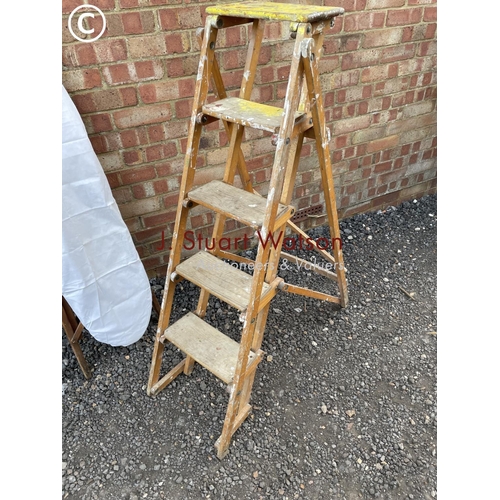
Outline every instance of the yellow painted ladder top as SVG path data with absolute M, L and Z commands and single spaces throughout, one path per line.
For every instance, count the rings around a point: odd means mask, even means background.
M 251 1 L 217 5 L 208 7 L 206 10 L 207 14 L 254 19 L 260 19 L 278 21 L 287 21 L 301 23 L 311 23 L 325 21 L 344 13 L 344 9 L 340 7 L 325 7 L 310 5 L 282 3 Z

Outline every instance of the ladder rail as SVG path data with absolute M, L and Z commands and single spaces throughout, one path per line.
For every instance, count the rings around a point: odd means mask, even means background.
M 193 106 L 189 130 L 183 173 L 181 183 L 172 243 L 172 249 L 169 256 L 164 294 L 161 307 L 147 388 L 147 394 L 151 394 L 152 388 L 159 380 L 164 345 L 159 339 L 169 324 L 175 289 L 175 283 L 171 279 L 172 274 L 180 260 L 184 235 L 186 228 L 189 209 L 183 205 L 184 198 L 192 186 L 196 167 L 196 161 L 202 129 L 202 125 L 196 121 L 196 117 L 201 110 L 202 104 L 206 99 L 208 93 L 211 70 L 215 56 L 215 46 L 217 35 L 217 29 L 213 27 L 214 16 L 208 16 L 206 20 L 206 27 L 200 52 L 200 63 L 198 69 Z
M 340 241 L 340 234 L 336 204 L 335 191 L 332 166 L 330 158 L 329 141 L 325 122 L 319 74 L 318 61 L 316 55 L 318 48 L 312 38 L 301 42 L 301 49 L 310 102 L 316 101 L 311 109 L 320 169 L 325 195 L 325 204 L 328 216 L 330 233 L 335 241 Z M 336 270 L 340 292 L 340 298 L 342 306 L 347 307 L 348 297 L 342 249 L 340 245 L 333 245 L 333 252 L 336 263 Z
M 307 35 L 307 29 L 306 25 L 300 25 L 298 29 L 293 54 L 281 127 L 278 136 L 275 156 L 266 207 L 266 212 L 262 229 L 261 239 L 265 242 L 269 233 L 275 231 L 274 224 L 276 218 L 287 160 L 286 156 L 294 123 L 295 111 L 298 107 L 300 96 L 298 81 L 302 69 L 301 42 Z M 218 444 L 218 454 L 221 458 L 227 452 L 231 437 L 235 430 L 234 423 L 239 410 L 245 378 L 246 366 L 245 361 L 252 347 L 257 318 L 261 293 L 265 275 L 267 271 L 261 264 L 265 262 L 272 262 L 269 258 L 271 251 L 271 245 L 260 244 L 257 253 L 256 262 L 250 294 L 254 299 L 247 309 L 234 380 L 234 384 L 227 410 L 222 432 Z M 273 253 L 275 268 L 279 259 L 279 249 Z

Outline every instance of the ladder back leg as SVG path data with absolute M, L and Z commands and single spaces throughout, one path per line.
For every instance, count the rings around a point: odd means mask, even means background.
M 302 54 L 304 62 L 309 99 L 316 102 L 311 109 L 322 181 L 325 191 L 325 202 L 330 228 L 330 233 L 333 238 L 333 251 L 336 263 L 335 268 L 339 283 L 341 304 L 344 308 L 348 304 L 347 288 L 342 250 L 341 245 L 336 243 L 341 241 L 339 228 L 332 168 L 330 158 L 329 143 L 324 116 L 317 58 L 317 51 L 313 38 L 302 41 Z

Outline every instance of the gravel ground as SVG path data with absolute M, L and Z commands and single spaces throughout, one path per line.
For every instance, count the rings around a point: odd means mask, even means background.
M 436 444 L 437 426 L 436 367 L 437 363 L 436 288 L 436 249 L 437 197 L 429 196 L 380 212 L 354 216 L 341 222 L 350 302 L 345 310 L 324 302 L 283 293 L 273 300 L 262 349 L 267 353 L 258 369 L 252 397 L 253 412 L 233 437 L 229 454 L 220 462 L 216 457 L 214 443 L 221 431 L 228 399 L 224 385 L 214 376 L 196 364 L 191 377 L 180 376 L 154 399 L 145 392 L 157 319 L 154 313 L 147 333 L 138 343 L 123 349 L 100 344 L 87 334 L 82 342 L 83 353 L 94 368 L 93 378 L 86 382 L 63 335 L 62 356 L 62 497 L 66 499 L 259 499 L 405 499 L 428 500 L 437 498 Z M 206 320 L 236 338 L 240 328 L 237 312 L 212 298 Z M 286 281 L 328 292 L 336 292 L 327 279 L 290 264 L 279 273 Z M 190 283 L 182 282 L 183 293 L 176 293 L 175 318 L 194 308 L 198 292 Z M 180 356 L 170 348 L 166 350 L 164 366 Z M 313 237 L 328 236 L 328 229 L 321 227 L 308 232 Z M 159 297 L 163 286 L 160 279 L 151 282 Z

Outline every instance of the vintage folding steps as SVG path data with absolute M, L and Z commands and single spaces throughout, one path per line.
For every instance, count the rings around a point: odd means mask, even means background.
M 294 212 L 292 196 L 303 140 L 306 136 L 315 140 L 331 236 L 335 242 L 340 240 L 329 146 L 329 132 L 325 124 L 318 68 L 324 28 L 333 25 L 334 18 L 343 13 L 343 8 L 264 2 L 240 2 L 208 7 L 205 28 L 198 31 L 201 49 L 187 148 L 164 293 L 148 384 L 148 394 L 155 396 L 182 372 L 189 376 L 196 361 L 230 387 L 229 402 L 221 435 L 215 444 L 219 459 L 227 453 L 232 436 L 251 411 L 249 402 L 256 369 L 263 355 L 261 348 L 270 302 L 279 290 L 317 298 L 346 306 L 348 299 L 341 245 L 334 245 L 333 255 L 317 246 L 313 248 L 333 265 L 334 273 L 323 269 L 321 273 L 338 282 L 339 297 L 285 283 L 278 275 L 280 255 L 294 262 L 305 262 L 281 251 L 280 246 L 259 244 L 252 276 L 222 261 L 226 257 L 241 262 L 253 262 L 241 256 L 234 256 L 213 245 L 213 250 L 200 252 L 180 263 L 189 210 L 199 204 L 215 212 L 213 242 L 222 239 L 226 218 L 234 219 L 259 231 L 262 241 L 271 236 L 281 243 L 285 229 L 289 228 L 304 237 L 308 236 L 290 220 Z M 289 21 L 291 36 L 295 41 L 284 107 L 280 108 L 250 101 L 263 34 L 265 21 Z M 227 97 L 215 55 L 218 30 L 251 22 L 247 57 L 239 97 Z M 215 120 L 222 120 L 230 138 L 224 176 L 193 190 L 193 185 L 200 138 L 203 126 Z M 271 132 L 276 149 L 267 199 L 254 192 L 241 147 L 245 126 Z M 239 311 L 243 326 L 239 344 L 203 320 L 211 294 Z M 169 325 L 176 284 L 182 279 L 190 280 L 201 289 L 197 308 L 173 324 Z M 187 356 L 160 379 L 160 372 L 165 342 L 171 342 Z M 210 82 L 217 100 L 207 104 Z M 240 178 L 242 189 L 233 186 L 236 173 Z

